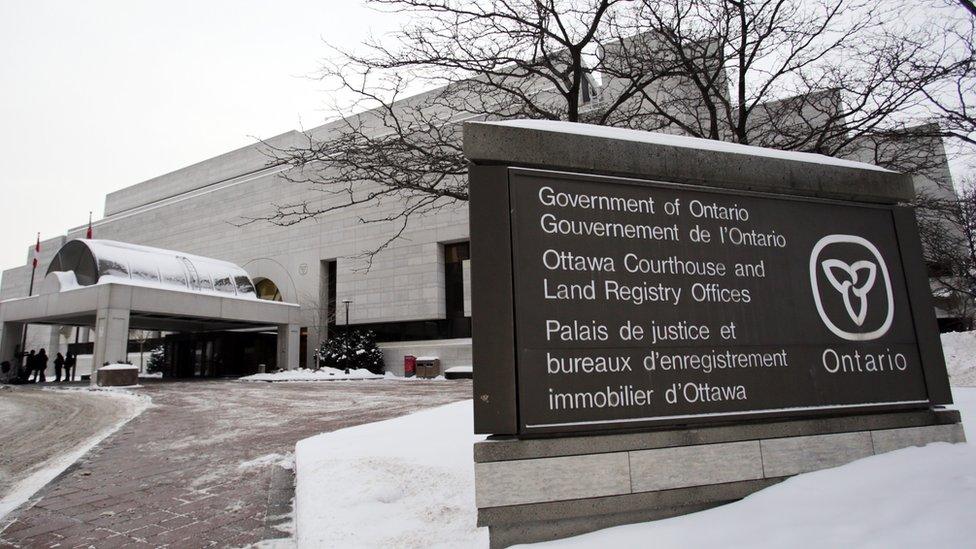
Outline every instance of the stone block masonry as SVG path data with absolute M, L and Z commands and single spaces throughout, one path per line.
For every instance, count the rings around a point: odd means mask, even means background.
M 616 525 L 665 518 L 732 502 L 793 475 L 838 466 L 868 456 L 933 442 L 965 443 L 965 435 L 957 411 L 936 410 L 837 417 L 611 435 L 549 439 L 492 438 L 474 445 L 478 526 L 489 526 L 492 548 L 562 538 Z

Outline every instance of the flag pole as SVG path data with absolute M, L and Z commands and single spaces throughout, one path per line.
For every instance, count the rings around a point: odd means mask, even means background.
M 33 293 L 33 289 L 37 265 L 38 265 L 40 249 L 40 234 L 38 231 L 35 247 L 32 256 L 32 268 L 27 297 L 30 297 Z M 23 357 L 26 356 L 26 347 L 27 325 L 25 325 L 23 329 L 21 348 L 21 362 L 23 365 Z

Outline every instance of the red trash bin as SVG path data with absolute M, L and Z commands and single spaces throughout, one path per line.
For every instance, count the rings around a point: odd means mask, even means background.
M 416 370 L 416 357 L 411 355 L 405 355 L 404 358 L 404 377 L 414 377 Z

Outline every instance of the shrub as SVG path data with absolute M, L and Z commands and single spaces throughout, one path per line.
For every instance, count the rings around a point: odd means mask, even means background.
M 383 354 L 376 344 L 374 332 L 367 330 L 360 330 L 352 329 L 333 332 L 328 340 L 322 343 L 318 352 L 321 366 L 343 369 L 366 369 L 373 373 L 382 374 L 384 370 Z
M 165 352 L 163 344 L 151 349 L 149 358 L 146 364 L 146 369 L 147 373 L 157 373 L 162 371 L 164 363 Z

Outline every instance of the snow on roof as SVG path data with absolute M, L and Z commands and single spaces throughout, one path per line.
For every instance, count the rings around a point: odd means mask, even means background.
M 223 296 L 257 299 L 253 282 L 245 270 L 231 262 L 175 251 L 108 240 L 76 239 L 68 242 L 58 250 L 51 262 L 47 274 L 72 271 L 75 275 L 76 287 L 108 282 L 162 288 L 166 289 L 218 294 Z
M 765 157 L 786 160 L 892 173 L 891 171 L 875 165 L 818 154 L 765 148 L 722 141 L 631 129 L 562 121 L 544 120 L 510 120 L 506 121 L 488 121 L 479 123 L 551 132 L 571 134 L 600 138 L 668 146 Z

